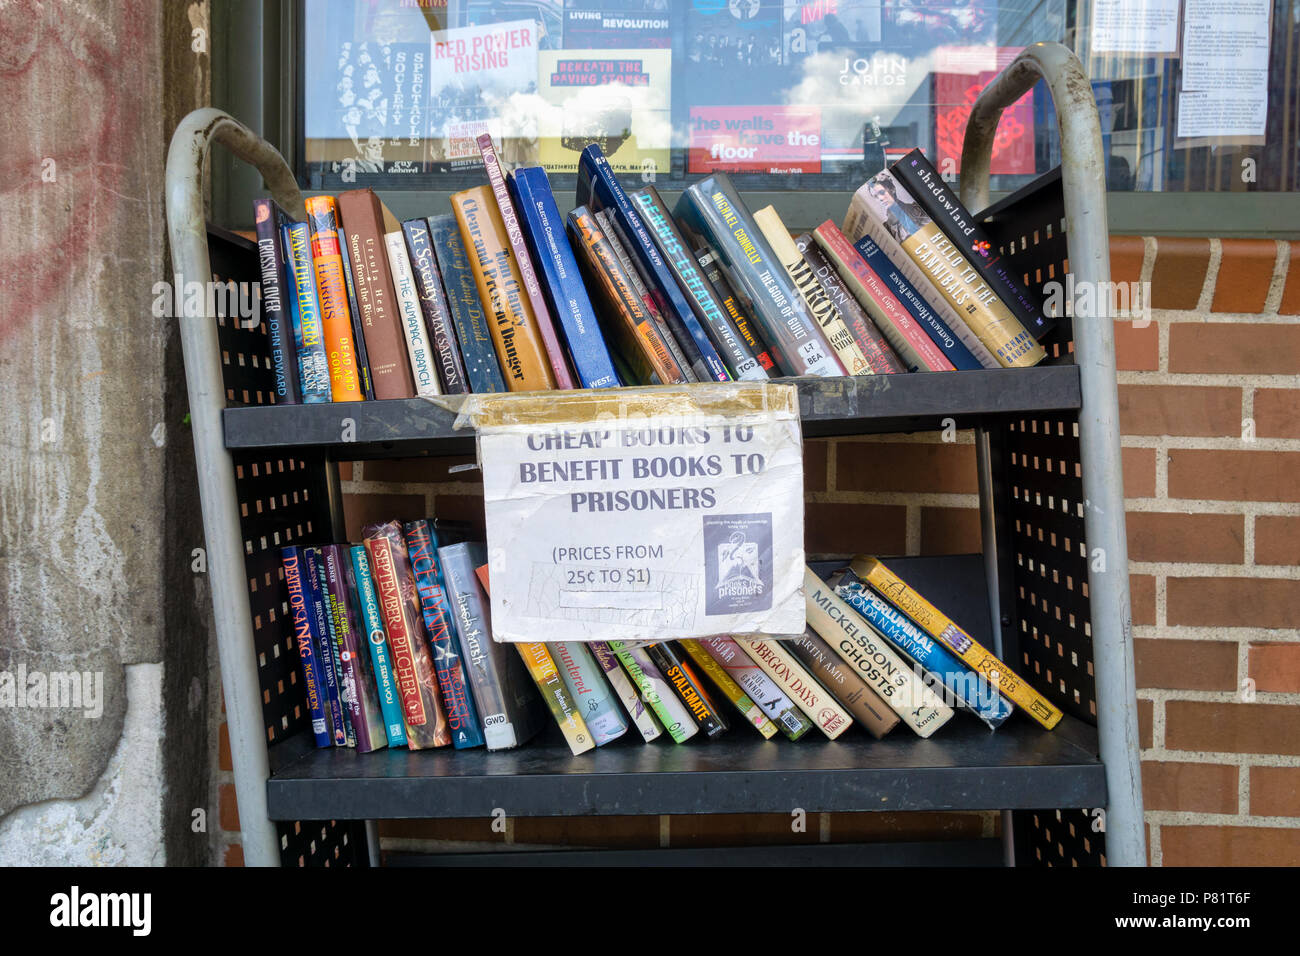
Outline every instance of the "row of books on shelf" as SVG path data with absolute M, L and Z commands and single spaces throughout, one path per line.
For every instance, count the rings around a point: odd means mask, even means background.
M 556 641 L 504 644 L 492 640 L 485 546 L 462 524 L 432 519 L 367 525 L 361 545 L 285 546 L 281 552 L 287 601 L 316 746 L 349 746 L 363 753 L 385 747 L 510 749 L 526 742 L 544 727 L 548 709 L 575 755 L 622 738 L 686 740 L 715 738 L 742 724 L 766 738 L 820 736 L 835 740 L 856 724 L 878 740 L 901 724 L 928 738 L 963 710 L 995 730 L 1019 707 L 1048 730 L 1060 720 L 1061 712 L 876 558 L 858 557 L 826 580 L 806 569 L 807 631 L 794 639 L 721 635 L 645 645 Z
M 272 200 L 256 200 L 255 215 L 262 286 L 278 403 L 312 403 L 447 394 L 740 380 L 803 375 L 831 376 L 1031 366 L 1045 357 L 1040 341 L 1053 323 L 919 149 L 868 181 L 853 197 L 842 229 L 829 219 L 808 233 L 792 237 L 772 205 L 752 213 L 724 174 L 713 175 L 687 188 L 671 212 L 653 186 L 625 193 L 597 144 L 581 154 L 575 209 L 562 217 L 543 167 L 503 171 L 489 136 L 478 138 L 489 183 L 450 196 L 451 213 L 399 222 L 368 188 L 306 199 L 307 222 L 293 222 Z

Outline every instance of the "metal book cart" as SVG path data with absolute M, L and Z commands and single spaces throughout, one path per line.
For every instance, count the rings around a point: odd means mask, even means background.
M 420 400 L 276 406 L 265 324 L 245 329 L 236 315 L 180 319 L 218 646 L 245 858 L 250 865 L 332 865 L 378 863 L 374 819 L 522 816 L 829 811 L 1003 810 L 1003 842 L 747 848 L 728 858 L 735 862 L 998 862 L 1055 865 L 1145 865 L 1113 333 L 1110 321 L 1063 318 L 1047 339 L 1048 359 L 1037 368 L 797 381 L 806 437 L 942 429 L 949 421 L 975 428 L 984 555 L 901 559 L 902 572 L 1064 710 L 1067 717 L 1050 733 L 1019 715 L 995 733 L 961 718 L 927 741 L 899 731 L 878 742 L 864 734 L 837 741 L 766 742 L 736 732 L 702 745 L 615 745 L 574 758 L 556 735 L 507 753 L 315 750 L 279 577 L 279 546 L 343 538 L 337 460 L 465 454 L 473 438 L 451 429 L 451 416 Z M 1059 44 L 1038 44 L 1025 50 L 981 95 L 970 118 L 963 154 L 962 199 L 971 210 L 985 208 L 993 137 L 1001 111 L 1045 77 L 1053 95 L 1061 139 L 1062 167 L 981 214 L 995 243 L 1035 289 L 1072 271 L 1077 284 L 1110 280 L 1101 138 L 1090 86 L 1076 57 Z M 255 245 L 204 223 L 203 176 L 208 147 L 218 142 L 260 170 L 272 195 L 290 214 L 303 218 L 303 198 L 282 156 L 233 118 L 213 108 L 190 113 L 174 133 L 167 161 L 167 213 L 174 268 L 186 281 L 258 281 Z M 576 853 L 487 854 L 467 862 L 577 862 Z M 698 851 L 639 851 L 692 863 Z

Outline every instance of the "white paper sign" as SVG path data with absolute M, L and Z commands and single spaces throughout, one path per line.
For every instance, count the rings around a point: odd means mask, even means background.
M 1093 7 L 1091 38 L 1091 52 L 1096 53 L 1124 53 L 1147 54 L 1172 53 L 1177 50 L 1177 35 L 1179 0 L 1095 0 Z
M 1271 5 L 1265 0 L 1187 0 L 1184 18 L 1182 78 L 1177 129 L 1179 138 L 1247 138 L 1264 136 L 1267 116 L 1269 47 Z
M 799 634 L 805 627 L 803 584 L 803 464 L 797 402 L 792 386 L 737 383 L 684 389 L 637 389 L 566 394 L 562 411 L 546 413 L 544 424 L 513 420 L 478 425 L 490 567 L 493 637 L 498 641 L 655 641 L 723 634 Z M 703 394 L 783 395 L 780 401 L 760 403 L 694 402 Z M 685 398 L 656 414 L 629 391 L 651 399 L 668 394 Z M 590 410 L 579 395 L 592 395 Z

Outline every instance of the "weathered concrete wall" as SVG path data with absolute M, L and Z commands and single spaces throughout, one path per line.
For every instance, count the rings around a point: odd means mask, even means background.
M 165 0 L 18 2 L 0 8 L 0 166 L 6 173 L 0 192 L 0 381 L 0 597 L 0 863 L 121 863 L 202 862 L 207 835 L 189 835 L 191 811 L 206 803 L 206 747 L 184 743 L 205 736 L 206 660 L 203 583 L 178 572 L 175 554 L 197 546 L 183 404 L 174 358 L 176 329 L 151 313 L 153 283 L 167 274 L 162 182 L 167 139 L 179 114 L 206 100 L 206 52 L 191 50 L 191 14 L 206 20 L 206 6 Z M 102 688 L 102 713 L 31 700 L 44 676 L 75 671 Z

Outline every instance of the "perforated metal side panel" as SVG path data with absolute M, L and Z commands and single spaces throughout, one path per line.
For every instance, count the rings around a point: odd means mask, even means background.
M 288 611 L 279 548 L 289 544 L 321 542 L 332 537 L 324 460 L 263 454 L 235 456 L 236 481 L 255 643 L 268 748 L 308 730 L 308 717 L 292 629 L 284 625 Z M 276 396 L 264 321 L 252 325 L 237 315 L 225 315 L 239 298 L 217 296 L 218 326 L 228 404 L 271 404 Z M 357 821 L 298 821 L 278 824 L 282 864 L 299 866 L 364 865 L 367 860 L 364 825 Z M 256 282 L 260 279 L 255 244 L 213 228 L 208 235 L 214 281 Z

